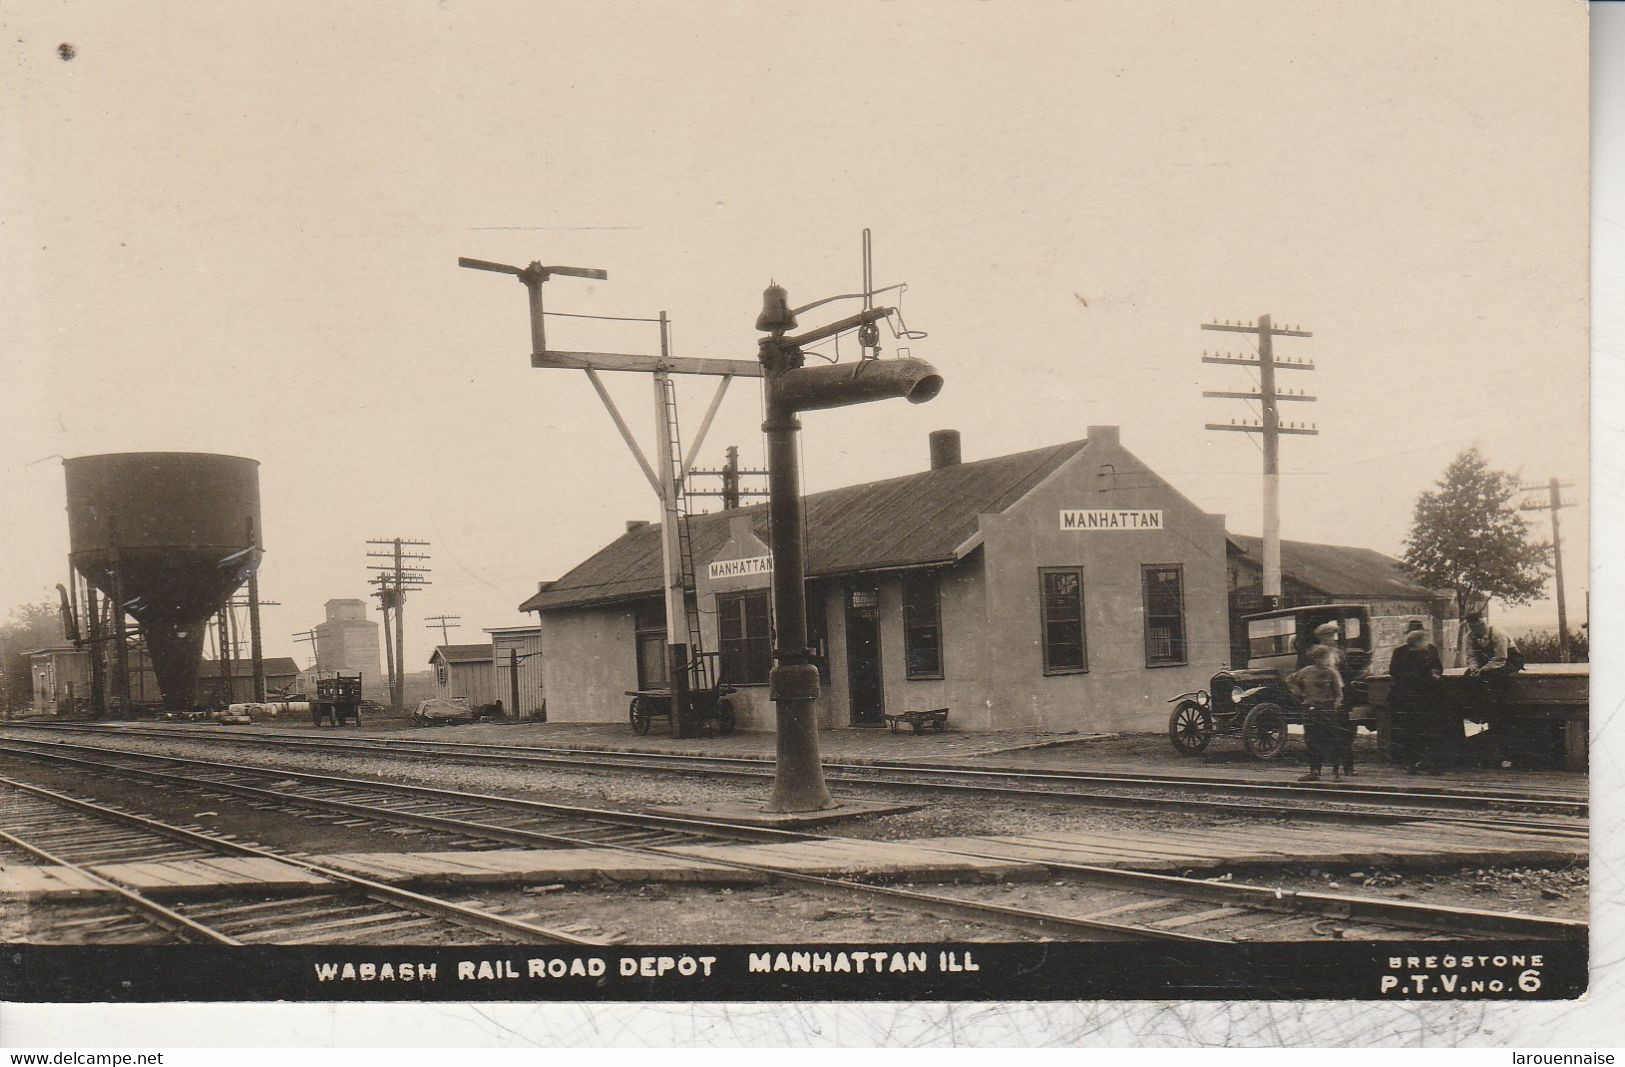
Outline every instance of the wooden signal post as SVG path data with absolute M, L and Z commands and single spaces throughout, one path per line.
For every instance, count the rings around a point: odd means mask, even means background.
M 800 412 L 900 396 L 921 403 L 939 392 L 943 380 L 926 362 L 910 359 L 868 359 L 807 369 L 802 347 L 856 328 L 866 335 L 879 320 L 895 313 L 894 308 L 872 308 L 867 233 L 865 235 L 865 292 L 832 297 L 794 310 L 787 305 L 784 289 L 771 284 L 756 328 L 770 335 L 759 341 L 756 361 L 672 356 L 665 312 L 656 320 L 660 327 L 660 355 L 552 351 L 546 347 L 542 287 L 553 274 L 605 280 L 608 272 L 585 268 L 552 267 L 533 262 L 526 268 L 462 258 L 460 266 L 515 275 L 527 288 L 531 307 L 532 367 L 583 369 L 661 502 L 668 669 L 672 704 L 682 734 L 692 729 L 686 692 L 690 645 L 678 637 L 686 629 L 691 644 L 699 640 L 698 616 L 686 603 L 693 563 L 687 548 L 683 483 L 731 381 L 736 377 L 765 378 L 774 571 L 772 581 L 776 643 L 770 686 L 777 722 L 775 779 L 768 812 L 814 811 L 833 806 L 823 778 L 812 706 L 819 693 L 818 674 L 807 645 L 799 473 L 795 445 Z M 658 471 L 648 462 L 598 377 L 600 369 L 652 373 L 657 417 Z M 686 456 L 679 450 L 672 373 L 719 376 L 719 385 Z M 785 336 L 800 311 L 848 297 L 864 299 L 863 312 L 796 336 Z

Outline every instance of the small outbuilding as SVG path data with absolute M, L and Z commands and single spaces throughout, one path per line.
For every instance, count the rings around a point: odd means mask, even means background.
M 492 647 L 489 643 L 476 644 L 447 644 L 436 646 L 429 660 L 433 675 L 434 697 L 444 699 L 465 698 L 471 709 L 492 703 L 499 698 L 494 682 Z

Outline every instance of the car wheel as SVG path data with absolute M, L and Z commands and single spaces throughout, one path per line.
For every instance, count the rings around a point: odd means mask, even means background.
M 629 712 L 630 720 L 633 731 L 640 736 L 648 734 L 651 728 L 651 719 L 645 709 L 641 698 L 634 698 L 630 705 Z
M 1194 756 L 1203 752 L 1208 746 L 1214 734 L 1213 720 L 1207 708 L 1192 700 L 1186 700 L 1179 703 L 1171 714 L 1168 727 L 1170 740 L 1176 751 L 1183 756 Z
M 1242 726 L 1242 736 L 1244 747 L 1255 758 L 1261 760 L 1274 759 L 1284 751 L 1288 737 L 1285 713 L 1279 705 L 1269 702 L 1261 702 L 1248 710 Z
M 733 733 L 736 723 L 735 711 L 730 701 L 726 697 L 718 700 L 717 711 L 718 733 L 725 736 Z

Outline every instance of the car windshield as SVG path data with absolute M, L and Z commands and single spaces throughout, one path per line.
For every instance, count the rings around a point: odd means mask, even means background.
M 1293 639 L 1296 633 L 1297 624 L 1296 619 L 1290 616 L 1278 617 L 1252 620 L 1248 621 L 1249 654 L 1254 659 L 1293 652 Z

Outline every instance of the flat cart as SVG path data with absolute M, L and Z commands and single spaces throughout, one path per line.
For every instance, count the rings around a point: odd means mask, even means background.
M 691 712 L 691 719 L 705 735 L 729 735 L 735 730 L 735 711 L 729 696 L 737 692 L 736 687 L 720 681 L 707 685 L 691 686 L 686 695 Z M 624 691 L 631 699 L 629 706 L 629 721 L 634 732 L 640 736 L 649 734 L 654 719 L 663 717 L 676 730 L 679 725 L 673 715 L 673 694 L 669 687 Z M 694 672 L 698 680 L 703 680 L 702 672 Z

